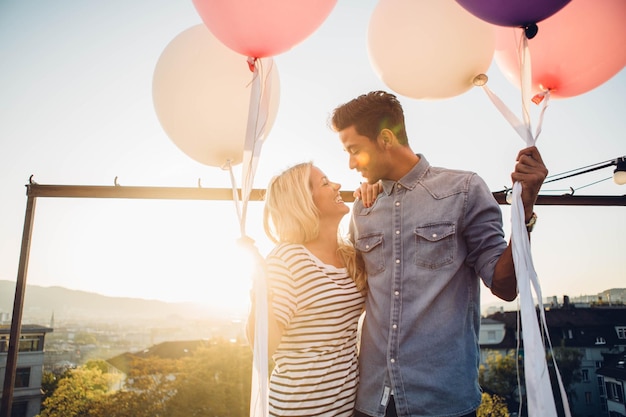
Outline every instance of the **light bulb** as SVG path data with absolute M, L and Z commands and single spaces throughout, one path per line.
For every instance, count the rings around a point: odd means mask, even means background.
M 626 157 L 620 157 L 615 161 L 616 168 L 614 172 L 613 178 L 615 183 L 619 185 L 623 185 L 626 184 Z
M 626 184 L 626 171 L 617 171 L 617 169 L 614 173 L 613 178 L 614 182 L 619 185 L 623 185 Z

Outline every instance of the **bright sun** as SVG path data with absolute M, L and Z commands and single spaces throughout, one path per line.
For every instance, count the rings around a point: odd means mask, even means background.
M 171 302 L 190 301 L 215 309 L 248 312 L 254 264 L 252 255 L 238 243 L 241 233 L 233 202 L 213 201 L 109 200 L 43 200 L 38 203 L 29 264 L 29 284 L 47 286 L 60 286 L 112 296 L 155 299 Z M 263 234 L 260 218 L 261 204 L 257 203 L 249 206 L 247 233 L 262 256 L 268 252 L 268 243 Z

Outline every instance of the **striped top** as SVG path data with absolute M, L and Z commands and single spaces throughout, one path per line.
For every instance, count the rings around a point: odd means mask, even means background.
M 269 411 L 271 416 L 326 416 L 331 417 L 352 416 L 358 380 L 357 339 L 358 322 L 364 305 L 364 297 L 357 289 L 354 282 L 345 269 L 325 264 L 318 259 L 301 244 L 282 244 L 276 246 L 267 258 L 268 289 L 271 295 L 271 304 L 277 319 L 284 327 L 282 338 L 273 358 L 275 365 L 270 378 L 269 393 Z

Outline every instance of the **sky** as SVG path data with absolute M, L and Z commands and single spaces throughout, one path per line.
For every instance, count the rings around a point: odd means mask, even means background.
M 116 177 L 121 186 L 196 187 L 231 188 L 231 178 L 226 170 L 201 164 L 180 151 L 163 130 L 156 115 L 152 95 L 153 71 L 162 52 L 177 35 L 202 21 L 191 1 L 137 0 L 28 2 L 1 0 L 0 13 L 0 279 L 16 281 L 27 197 L 24 189 L 30 178 L 42 185 L 113 185 Z M 233 201 L 187 201 L 38 198 L 36 208 L 27 281 L 28 285 L 59 286 L 114 296 L 196 302 L 226 308 L 248 308 L 251 268 L 237 243 L 240 231 Z M 297 162 L 312 161 L 345 190 L 353 190 L 361 180 L 358 173 L 349 171 L 347 155 L 326 122 L 332 109 L 360 94 L 379 89 L 390 91 L 373 69 L 368 55 L 367 28 L 377 2 L 373 0 L 339 0 L 325 21 L 305 40 L 273 58 L 280 79 L 280 100 L 274 124 L 264 144 L 253 186 L 264 189 L 272 176 Z M 607 289 L 626 286 L 626 264 L 623 243 L 626 232 L 625 207 L 536 206 L 539 219 L 532 237 L 533 259 L 544 297 L 596 294 Z M 410 143 L 414 151 L 424 154 L 432 165 L 471 170 L 480 174 L 494 192 L 510 186 L 516 153 L 526 145 L 480 89 L 474 88 L 455 97 L 437 100 L 419 100 L 399 95 L 405 110 Z M 624 69 L 604 84 L 582 95 L 550 101 L 537 144 L 552 175 L 626 155 L 626 73 Z M 626 189 L 609 180 L 612 168 L 543 186 L 542 194 L 563 194 L 574 188 L 576 195 L 625 195 Z M 488 71 L 488 86 L 517 114 L 521 108 L 520 91 L 506 80 L 494 61 Z M 272 248 L 261 227 L 262 202 L 251 202 L 245 229 L 263 255 Z M 510 229 L 510 208 L 502 206 L 507 237 Z M 486 289 L 482 290 L 484 304 L 496 301 Z M 240 186 L 240 167 L 235 167 L 234 174 Z

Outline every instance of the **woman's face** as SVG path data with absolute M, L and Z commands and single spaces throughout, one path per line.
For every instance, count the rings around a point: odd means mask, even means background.
M 318 167 L 311 166 L 310 183 L 314 203 L 319 211 L 320 219 L 329 217 L 332 218 L 336 217 L 340 220 L 345 214 L 349 213 L 349 207 L 343 201 L 340 194 L 340 184 L 329 181 L 323 172 Z

